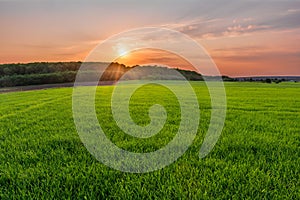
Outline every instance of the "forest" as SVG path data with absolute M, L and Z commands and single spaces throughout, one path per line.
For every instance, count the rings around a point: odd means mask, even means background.
M 60 83 L 67 83 L 74 82 L 76 78 L 76 75 L 82 64 L 82 62 L 38 62 L 34 63 L 29 63 L 23 64 L 19 63 L 15 64 L 4 64 L 0 65 L 0 87 L 9 87 L 31 85 L 51 84 Z M 130 67 L 117 63 L 106 63 L 97 62 L 93 63 L 85 63 L 87 67 L 84 72 L 88 77 L 94 75 L 96 70 L 103 70 L 100 81 L 118 81 L 126 72 L 135 67 L 135 74 L 126 76 L 126 80 L 153 79 L 177 79 L 173 76 L 166 76 L 172 71 L 176 70 L 184 76 L 186 80 L 195 81 L 199 81 L 203 80 L 202 75 L 194 71 L 192 71 L 155 66 L 138 66 L 138 65 Z

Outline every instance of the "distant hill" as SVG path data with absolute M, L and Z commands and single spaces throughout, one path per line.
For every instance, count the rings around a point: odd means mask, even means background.
M 247 77 L 238 77 L 234 78 L 235 80 L 240 81 L 264 81 L 268 80 L 275 81 L 294 81 L 299 82 L 300 80 L 300 76 L 251 76 Z

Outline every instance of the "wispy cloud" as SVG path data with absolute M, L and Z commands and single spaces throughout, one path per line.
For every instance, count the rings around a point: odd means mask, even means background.
M 195 19 L 188 19 L 184 18 L 183 20 L 176 23 L 162 25 L 164 26 L 178 30 L 191 36 L 198 39 L 206 39 L 222 37 L 231 37 L 266 32 L 277 32 L 300 28 L 300 1 L 296 2 L 295 1 L 285 2 L 277 1 L 270 4 L 267 2 L 257 2 L 254 4 L 255 1 L 245 1 L 244 4 L 233 5 L 233 1 L 229 1 L 228 3 L 233 7 L 224 7 L 223 12 L 218 13 L 215 11 L 213 16 L 208 17 L 204 15 Z M 225 11 L 231 11 L 235 8 L 234 12 L 224 14 Z M 259 7 L 255 7 L 255 9 L 251 9 L 251 7 L 259 5 Z

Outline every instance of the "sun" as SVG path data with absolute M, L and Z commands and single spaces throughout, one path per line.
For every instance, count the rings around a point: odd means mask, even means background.
M 124 57 L 130 53 L 124 48 L 119 48 L 118 51 L 118 56 L 120 57 Z

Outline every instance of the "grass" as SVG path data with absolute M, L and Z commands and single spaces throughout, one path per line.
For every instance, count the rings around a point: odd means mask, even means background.
M 199 160 L 198 154 L 205 134 L 207 130 L 210 117 L 210 101 L 208 92 L 203 82 L 191 82 L 197 94 L 201 111 L 201 118 L 198 133 L 193 144 L 183 156 L 174 163 L 160 170 L 143 174 L 124 173 L 110 168 L 97 161 L 86 149 L 79 138 L 74 125 L 72 114 L 72 88 L 65 88 L 0 94 L 0 199 L 51 199 L 55 198 L 64 199 L 87 199 L 104 198 L 127 199 L 230 199 L 300 199 L 300 83 L 267 84 L 259 83 L 226 83 L 227 100 L 228 106 L 226 122 L 221 137 L 212 152 L 203 159 Z M 162 131 L 154 137 L 146 139 L 137 139 L 123 133 L 116 125 L 111 114 L 109 98 L 114 86 L 104 86 L 98 88 L 96 109 L 98 114 L 98 119 L 108 137 L 119 147 L 136 152 L 147 152 L 156 150 L 167 144 L 174 136 L 180 122 L 180 113 L 178 109 L 178 102 L 166 88 L 152 85 L 148 85 L 136 91 L 131 100 L 131 115 L 134 121 L 141 125 L 145 125 L 151 121 L 147 114 L 149 106 L 158 103 L 165 105 L 168 115 L 167 122 Z

